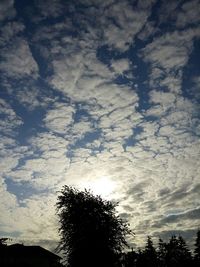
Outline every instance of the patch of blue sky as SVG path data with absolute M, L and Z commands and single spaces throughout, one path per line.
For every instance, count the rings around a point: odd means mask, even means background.
M 11 231 L 13 232 L 9 231 L 7 232 L 5 231 L 0 231 L 0 239 L 1 237 L 12 238 L 10 239 L 15 238 L 16 238 L 20 237 L 21 233 L 20 231 Z
M 200 77 L 200 40 L 195 40 L 194 42 L 193 49 L 192 54 L 191 52 L 190 58 L 187 64 L 183 70 L 182 90 L 183 96 L 188 98 L 200 104 L 200 91 L 198 86 L 194 81 L 195 77 Z
M 76 112 L 77 113 L 75 113 L 73 118 L 75 122 L 79 122 L 85 119 L 92 121 L 90 120 L 92 119 L 89 113 L 84 107 L 84 103 L 77 103 L 75 104 Z
M 74 149 L 78 148 L 87 147 L 87 144 L 91 144 L 92 143 L 96 140 L 98 140 L 101 136 L 101 130 L 99 129 L 97 129 L 93 132 L 87 132 L 82 138 L 77 140 L 74 144 L 69 146 L 69 149 Z
M 38 108 L 33 111 L 29 111 L 24 107 L 19 104 L 17 106 L 15 101 L 15 109 L 17 114 L 22 118 L 23 122 L 23 123 L 19 128 L 17 134 L 17 139 L 20 145 L 26 145 L 29 138 L 35 135 L 38 131 L 41 132 L 45 132 L 46 130 L 43 125 L 42 122 L 45 112 L 45 110 L 41 108 Z
M 16 199 L 20 202 L 18 203 L 23 206 L 23 200 L 27 199 L 34 195 L 38 194 L 42 194 L 47 192 L 47 189 L 37 189 L 31 186 L 31 183 L 27 181 L 24 181 L 16 182 L 8 178 L 4 180 L 7 186 L 7 191 L 13 194 L 18 198 Z
M 40 46 L 36 46 L 33 44 L 29 43 L 29 47 L 31 51 L 32 55 L 34 59 L 37 63 L 39 73 L 40 77 L 40 79 L 44 79 L 48 77 L 49 76 L 53 75 L 53 70 L 49 61 L 49 59 L 43 57 L 42 54 L 41 52 L 40 54 Z M 46 47 L 50 46 L 48 45 L 50 44 L 45 44 Z
M 138 141 L 137 137 L 143 132 L 143 127 L 139 126 L 137 127 L 135 127 L 131 130 L 133 130 L 133 134 L 128 138 L 124 140 L 123 145 L 123 147 L 126 151 L 126 148 L 131 146 L 135 146 Z
M 116 50 L 111 49 L 108 45 L 101 45 L 103 46 L 99 46 L 96 51 L 96 57 L 103 63 L 109 66 L 111 65 L 111 61 L 115 58 L 115 60 L 117 56 L 117 59 L 120 55 L 120 53 Z
M 20 169 L 21 167 L 25 166 L 26 162 L 29 160 L 38 159 L 41 155 L 42 157 L 42 153 L 39 149 L 36 151 L 34 151 L 34 155 L 27 155 L 23 157 L 18 160 L 18 163 L 16 167 L 12 168 L 12 171 L 16 171 Z
M 137 93 L 139 97 L 138 108 L 136 109 L 140 112 L 145 110 L 149 108 L 151 105 L 149 102 L 149 94 L 150 88 L 148 82 L 149 67 L 149 63 L 145 63 L 142 59 L 140 55 L 140 52 L 143 46 L 143 42 L 139 40 L 137 40 L 130 48 L 127 52 L 127 56 L 132 63 L 134 67 L 133 70 L 133 79 L 132 81 L 134 85 L 134 89 Z
M 121 74 L 123 75 L 119 75 L 115 78 L 114 83 L 122 85 L 132 85 L 133 84 L 132 79 L 130 79 L 125 75 Z
M 156 1 L 152 8 L 151 13 L 148 19 L 150 21 L 155 21 L 157 24 L 157 26 L 159 22 L 160 10 L 162 3 L 162 1 Z
M 96 55 L 99 60 L 105 64 L 109 66 L 111 66 L 112 60 L 116 60 L 124 58 L 128 58 L 131 62 L 133 67 L 131 71 L 133 75 L 132 78 L 129 78 L 125 75 L 120 75 L 113 81 L 119 84 L 127 84 L 131 85 L 132 89 L 136 91 L 139 97 L 139 102 L 138 111 L 142 111 L 147 109 L 151 106 L 149 102 L 149 96 L 148 94 L 150 90 L 148 84 L 148 80 L 149 64 L 144 62 L 141 57 L 140 54 L 141 49 L 144 47 L 144 42 L 140 41 L 141 40 L 136 40 L 132 46 L 128 49 L 128 51 L 121 53 L 116 50 L 111 50 L 109 47 L 105 45 L 98 48 L 97 51 Z

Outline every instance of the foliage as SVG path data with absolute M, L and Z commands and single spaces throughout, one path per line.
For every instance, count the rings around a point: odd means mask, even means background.
M 115 209 L 116 205 L 112 202 L 104 200 L 99 196 L 95 196 L 88 190 L 81 191 L 69 186 L 64 186 L 58 198 L 57 207 L 57 212 L 59 217 L 60 225 L 59 231 L 61 236 L 61 241 L 59 247 L 60 250 L 64 251 L 67 263 L 71 267 L 76 267 L 80 265 L 85 266 L 109 266 L 111 267 L 117 264 L 118 259 L 123 247 L 128 245 L 125 238 L 130 231 L 126 223 L 122 221 L 119 217 L 115 215 Z
M 158 262 L 158 266 L 163 267 L 165 267 L 166 266 L 165 261 L 166 260 L 167 248 L 166 250 L 167 245 L 160 237 L 159 239 L 158 245 L 157 258 Z
M 190 250 L 189 250 L 185 241 L 181 236 L 177 237 L 176 236 L 172 236 L 167 244 L 160 238 L 159 240 L 157 250 L 154 246 L 152 241 L 150 237 L 147 237 L 146 247 L 142 251 L 141 248 L 138 252 L 132 251 L 127 253 L 128 256 L 124 255 L 125 263 L 123 261 L 123 266 L 128 267 L 165 267 L 184 267 L 193 266 L 194 260 L 192 257 Z M 200 266 L 198 261 L 195 266 Z
M 191 260 L 191 254 L 183 238 L 180 236 L 177 238 L 176 236 L 172 236 L 169 242 L 166 246 L 167 251 L 166 252 L 166 259 L 167 266 L 174 266 L 178 267 L 179 266 L 181 267 L 188 266 L 188 265 Z
M 194 259 L 196 266 L 200 266 L 200 230 L 198 230 L 197 233 L 195 244 L 194 255 Z
M 152 267 L 157 266 L 157 256 L 156 249 L 154 247 L 153 242 L 150 236 L 149 237 L 148 235 L 147 240 L 144 250 L 139 252 L 139 254 L 138 261 L 136 266 L 147 266 Z

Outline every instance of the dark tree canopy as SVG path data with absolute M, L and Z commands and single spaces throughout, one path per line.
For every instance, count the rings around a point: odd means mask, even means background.
M 98 267 L 110 266 L 108 267 L 116 266 L 118 257 L 121 252 L 123 247 L 127 245 L 125 238 L 130 231 L 126 223 L 122 221 L 119 217 L 115 215 L 115 209 L 116 205 L 112 202 L 104 200 L 99 196 L 94 196 L 89 190 L 81 191 L 69 186 L 64 186 L 60 193 L 62 193 L 58 196 L 57 211 L 59 217 L 60 225 L 59 231 L 61 236 L 60 250 L 64 251 L 68 265 L 71 267 L 84 266 L 94 266 Z
M 174 235 L 175 236 L 172 236 L 169 242 L 166 247 L 167 250 L 166 257 L 167 266 L 178 267 L 184 267 L 188 266 L 188 265 L 191 260 L 191 254 L 184 240 L 181 236 L 178 237 Z
M 186 242 L 181 235 L 177 237 L 178 236 L 172 235 L 168 242 L 164 242 L 160 237 L 156 248 L 154 248 L 153 243 L 150 237 L 147 238 L 146 245 L 143 250 L 139 249 L 138 251 L 130 251 L 123 254 L 122 262 L 121 266 L 126 267 L 200 267 L 200 231 L 198 231 L 197 236 L 195 242 L 195 247 L 193 257 L 188 247 Z
M 199 231 L 198 229 L 196 238 L 195 242 L 194 257 L 195 262 L 196 266 L 200 266 L 200 229 Z

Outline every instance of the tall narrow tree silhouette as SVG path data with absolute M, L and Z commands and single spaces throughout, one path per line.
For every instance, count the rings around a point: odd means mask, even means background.
M 119 216 L 115 215 L 115 209 L 116 205 L 112 202 L 104 200 L 99 196 L 95 196 L 88 190 L 80 191 L 73 187 L 68 186 L 64 186 L 61 191 L 58 197 L 57 208 L 57 213 L 59 217 L 60 226 L 59 231 L 61 238 L 59 249 L 63 251 L 64 253 L 67 265 L 71 267 L 85 266 L 89 267 L 93 266 L 98 267 L 108 267 L 117 266 L 118 258 L 121 253 L 124 246 L 127 246 L 126 235 L 130 233 L 128 226 Z
M 159 238 L 158 247 L 157 256 L 158 262 L 158 266 L 161 267 L 166 267 L 166 262 L 165 264 L 167 251 L 166 249 L 167 245 L 161 238 Z
M 146 245 L 144 251 L 144 256 L 146 263 L 146 265 L 150 267 L 154 267 L 157 266 L 157 256 L 156 249 L 154 247 L 153 242 L 150 236 L 148 236 L 147 239 Z
M 194 260 L 195 266 L 200 266 L 200 229 L 199 231 L 198 229 L 196 238 L 195 243 L 194 256 Z
M 179 236 L 178 239 L 178 245 L 179 261 L 179 265 L 182 267 L 186 267 L 190 265 L 192 261 L 192 256 L 190 251 L 187 245 L 185 240 L 184 240 L 182 236 Z
M 136 266 L 139 267 L 156 267 L 158 266 L 157 253 L 155 248 L 154 247 L 153 242 L 150 236 L 149 237 L 148 235 L 147 240 L 144 250 L 139 250 L 138 255 L 137 263 Z

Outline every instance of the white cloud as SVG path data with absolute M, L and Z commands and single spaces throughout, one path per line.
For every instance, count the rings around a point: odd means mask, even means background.
M 130 45 L 134 42 L 134 38 L 137 33 L 141 30 L 145 23 L 148 17 L 149 13 L 149 7 L 146 9 L 136 8 L 138 7 L 134 8 L 126 1 L 111 5 L 105 12 L 106 17 L 107 17 L 105 22 L 104 33 L 105 43 L 112 47 L 123 51 L 127 50 Z M 110 21 L 114 20 L 115 24 Z M 141 21 L 141 17 L 143 18 Z
M 32 56 L 28 43 L 24 39 L 18 38 L 16 38 L 14 43 L 12 43 L 12 45 L 2 49 L 1 52 L 2 60 L 0 64 L 0 70 L 4 72 L 6 76 L 16 78 L 24 77 L 25 76 L 30 75 L 33 77 L 37 77 L 38 73 L 38 68 L 37 64 Z
M 1 202 L 0 207 L 1 213 L 5 214 L 0 219 L 1 226 L 1 231 L 7 233 L 7 236 L 12 238 L 17 242 L 22 241 L 30 244 L 37 243 L 41 238 L 41 233 L 43 240 L 53 240 L 58 241 L 57 222 L 55 218 L 55 213 L 54 209 L 56 200 L 56 196 L 51 194 L 38 197 L 36 196 L 27 200 L 23 201 L 23 203 L 18 204 L 16 197 L 12 194 L 6 191 L 6 188 L 1 186 L 0 188 L 1 192 Z M 46 245 L 47 249 L 49 246 L 47 243 Z
M 66 172 L 69 167 L 70 160 L 66 156 L 67 151 L 68 141 L 65 139 L 49 133 L 44 133 L 32 138 L 29 142 L 36 154 L 29 159 L 24 158 L 24 164 L 19 164 L 15 170 L 8 172 L 8 176 L 15 181 L 20 183 L 26 181 L 30 183 L 30 185 L 39 190 L 51 188 L 55 188 L 61 180 L 65 180 Z M 40 156 L 36 155 L 40 150 Z
M 12 108 L 5 100 L 1 99 L 0 100 L 0 113 L 3 119 L 0 122 L 0 131 L 4 133 L 9 135 L 9 134 L 13 135 L 13 130 L 18 127 L 22 124 L 23 124 L 23 122 L 19 116 L 17 116 L 15 112 Z
M 74 122 L 73 121 L 74 107 L 69 105 L 63 104 L 59 103 L 61 104 L 55 104 L 53 108 L 48 111 L 44 119 L 45 125 L 48 129 L 56 133 L 58 133 L 62 134 L 66 133 L 69 128 L 70 124 Z
M 129 71 L 130 67 L 130 61 L 128 59 L 122 58 L 124 59 L 121 59 L 113 61 L 112 62 L 111 66 L 117 74 L 122 74 L 127 71 Z
M 76 123 L 75 122 L 71 130 L 71 138 L 69 137 L 71 140 L 72 138 L 72 142 L 77 140 L 78 139 L 82 139 L 85 135 L 87 133 L 91 133 L 95 131 L 96 130 L 98 130 L 93 127 L 93 126 L 91 122 L 86 120 L 84 121 L 85 120 L 81 121 L 80 121 Z
M 163 107 L 167 106 L 167 107 L 171 105 L 174 105 L 175 99 L 176 101 L 176 96 L 172 93 L 159 92 L 159 91 L 152 90 L 149 95 L 150 95 L 150 101 L 155 104 L 159 104 L 165 106 Z
M 192 49 L 192 40 L 195 36 L 196 32 L 192 30 L 188 30 L 181 33 L 175 31 L 175 32 L 171 33 L 167 33 L 162 36 L 157 38 L 151 43 L 145 47 L 143 51 L 144 51 L 145 60 L 152 63 L 154 67 L 162 67 L 167 71 L 168 71 L 172 68 L 176 70 L 185 65 L 188 59 Z
M 192 29 L 188 29 L 180 32 L 176 31 L 170 33 L 166 33 L 156 38 L 149 44 L 143 49 L 143 56 L 145 61 L 150 63 L 151 65 L 150 83 L 151 87 L 161 88 L 160 86 L 166 87 L 172 92 L 176 93 L 180 93 L 181 89 L 182 74 L 181 72 L 183 68 L 187 63 L 190 55 L 192 53 L 193 47 L 194 38 L 200 36 L 199 28 Z

